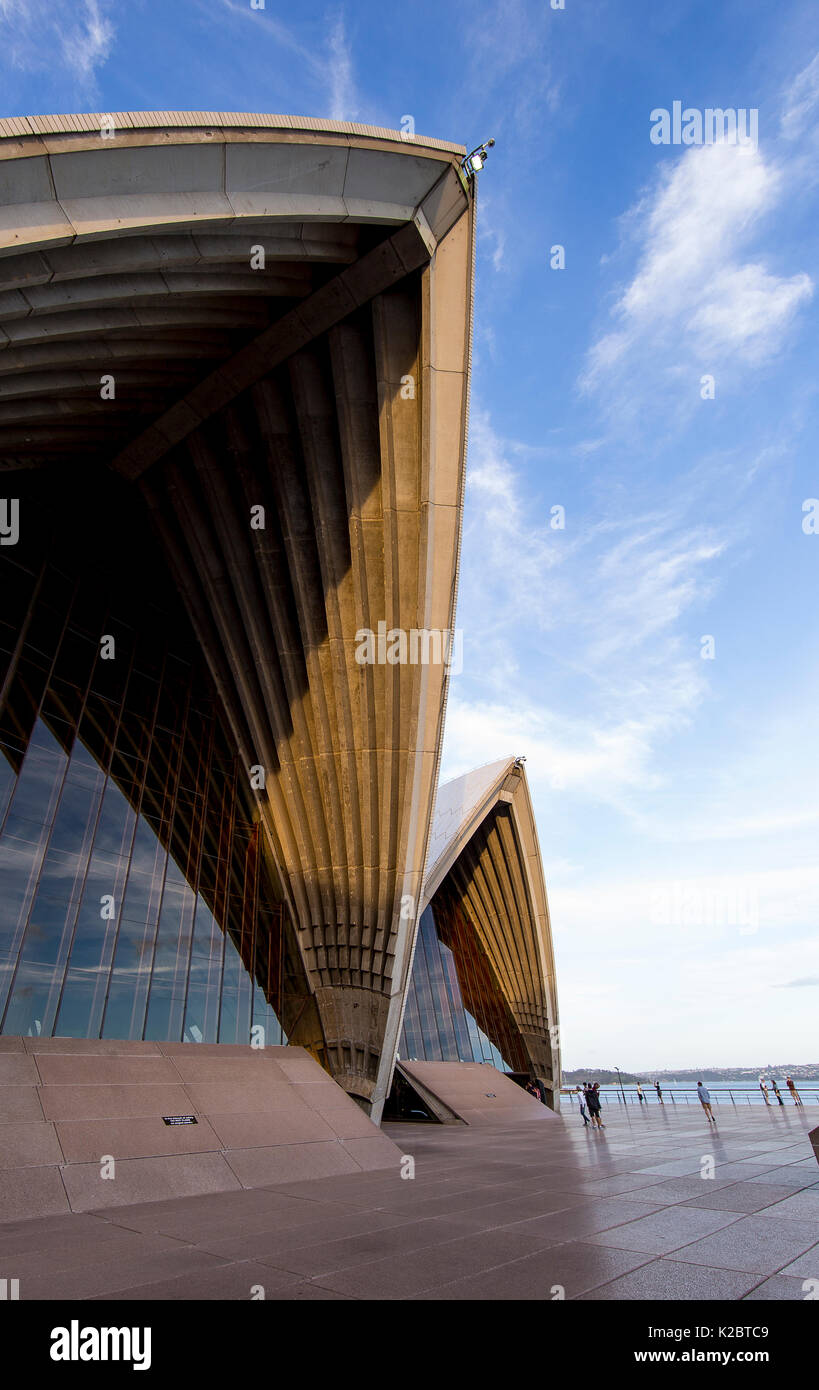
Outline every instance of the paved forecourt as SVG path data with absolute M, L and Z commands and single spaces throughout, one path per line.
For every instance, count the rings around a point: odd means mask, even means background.
M 0 1277 L 19 1279 L 20 1299 L 248 1299 L 261 1285 L 267 1299 L 606 1300 L 665 1299 L 804 1299 L 819 1271 L 819 1170 L 808 1136 L 816 1117 L 814 1110 L 722 1110 L 715 1130 L 699 1112 L 624 1111 L 611 1108 L 603 1133 L 584 1129 L 575 1115 L 541 1126 L 526 1122 L 482 1127 L 392 1124 L 383 1128 L 415 1163 L 415 1178 L 402 1180 L 397 1170 L 350 1174 L 4 1224 L 0 1229 Z

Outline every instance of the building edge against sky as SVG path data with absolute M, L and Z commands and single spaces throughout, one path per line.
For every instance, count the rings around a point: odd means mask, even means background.
M 434 985 L 426 950 L 407 989 L 420 912 L 433 922 L 442 962 L 449 951 L 461 997 L 438 1046 L 462 1045 L 467 1014 L 513 1071 L 532 1070 L 558 1095 L 554 969 L 543 875 L 525 776 L 513 759 L 443 786 L 430 845 L 448 675 L 445 662 L 360 664 L 355 655 L 360 631 L 449 632 L 454 624 L 466 447 L 474 248 L 474 184 L 461 174 L 461 147 L 340 122 L 211 113 L 126 113 L 0 121 L 0 452 L 6 513 L 2 642 L 0 1007 L 3 1033 L 247 1042 L 253 1028 L 305 1047 L 378 1120 L 402 1030 L 408 1041 Z

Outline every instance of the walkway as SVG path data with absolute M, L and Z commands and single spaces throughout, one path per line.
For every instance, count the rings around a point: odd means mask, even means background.
M 807 1138 L 817 1110 L 720 1109 L 716 1131 L 694 1110 L 611 1108 L 603 1134 L 583 1129 L 575 1114 L 553 1123 L 530 1122 L 503 1129 L 401 1125 L 385 1126 L 403 1152 L 415 1157 L 416 1177 L 405 1181 L 393 1172 L 367 1173 L 0 1226 L 0 1277 L 20 1279 L 20 1299 L 249 1299 L 263 1287 L 266 1299 L 482 1299 L 805 1299 L 805 1280 L 819 1279 L 819 1169 Z

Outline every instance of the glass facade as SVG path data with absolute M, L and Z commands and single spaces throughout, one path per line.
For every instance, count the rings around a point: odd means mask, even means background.
M 0 548 L 0 579 L 4 600 L 0 614 L 0 1034 L 246 1044 L 255 1037 L 271 1045 L 298 1038 L 326 1065 L 318 1019 L 274 867 L 269 857 L 257 802 L 184 610 L 156 545 L 140 494 L 105 472 L 81 499 L 74 496 L 66 476 L 36 471 L 5 475 L 3 492 L 19 501 L 19 539 Z M 421 917 L 399 1048 L 402 1059 L 490 1062 L 504 1071 L 529 1071 L 522 1044 L 479 938 L 448 878 Z
M 476 934 L 457 903 L 448 898 L 445 884 L 422 914 L 399 1043 L 399 1060 L 489 1062 L 502 1071 L 528 1072 L 529 1068 L 517 1031 Z
M 3 602 L 0 632 L 0 1033 L 31 1035 L 248 1043 L 261 1027 L 266 1044 L 284 1042 L 287 1020 L 304 1010 L 308 993 L 278 887 L 264 851 L 262 826 L 247 774 L 232 750 L 224 719 L 138 501 L 106 476 L 79 509 L 58 479 L 6 474 L 5 495 L 20 499 L 20 540 L 0 549 Z

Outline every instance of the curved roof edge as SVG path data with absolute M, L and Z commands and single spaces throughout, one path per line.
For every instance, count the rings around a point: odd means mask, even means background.
M 295 116 L 285 114 L 187 111 L 133 111 L 117 112 L 50 114 L 0 118 L 0 139 L 98 133 L 103 122 L 111 121 L 117 126 L 136 132 L 142 130 L 199 128 L 246 129 L 307 132 L 379 140 L 397 141 L 404 145 L 431 149 L 462 156 L 467 152 L 465 146 L 433 137 L 414 135 L 384 127 L 317 117 Z
M 429 853 L 422 900 L 422 909 L 427 905 L 464 847 L 497 802 L 505 781 L 516 765 L 515 756 L 508 756 L 438 784 L 429 845 Z

